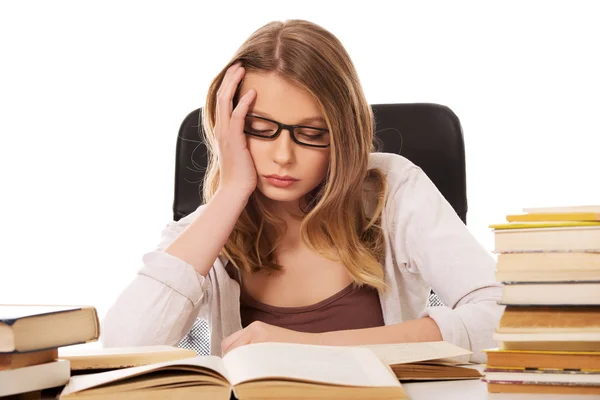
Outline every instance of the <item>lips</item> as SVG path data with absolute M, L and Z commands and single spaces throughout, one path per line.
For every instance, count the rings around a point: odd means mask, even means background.
M 292 177 L 287 175 L 283 176 L 275 175 L 266 175 L 265 178 L 270 179 L 274 179 L 282 181 L 298 181 L 298 179 Z
M 268 176 L 264 176 L 269 184 L 275 187 L 280 188 L 286 188 L 292 186 L 292 185 L 299 180 L 289 176 L 269 175 Z

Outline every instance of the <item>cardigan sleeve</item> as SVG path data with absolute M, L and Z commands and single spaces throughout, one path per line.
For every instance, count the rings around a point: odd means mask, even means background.
M 394 199 L 399 216 L 397 220 L 395 241 L 405 241 L 411 272 L 419 273 L 446 306 L 428 307 L 421 312 L 419 317 L 430 317 L 436 322 L 444 340 L 472 351 L 471 361 L 484 363 L 485 357 L 481 350 L 498 346 L 492 338 L 504 308 L 497 303 L 501 296 L 501 285 L 494 280 L 495 261 L 491 253 L 483 247 L 469 231 L 452 207 L 425 173 L 417 165 L 408 170 L 408 178 L 395 190 Z
M 193 266 L 180 259 L 165 252 L 164 249 L 182 233 L 200 211 L 202 205 L 193 213 L 177 221 L 172 221 L 163 229 L 160 242 L 154 250 L 142 255 L 143 265 L 133 280 L 122 292 L 108 311 L 101 325 L 101 340 L 104 347 L 112 347 L 154 345 L 176 345 L 191 328 L 195 320 L 207 302 L 205 298 L 209 297 L 210 278 L 197 273 Z

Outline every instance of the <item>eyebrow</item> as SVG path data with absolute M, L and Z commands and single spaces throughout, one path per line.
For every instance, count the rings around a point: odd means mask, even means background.
M 314 117 L 305 118 L 299 121 L 298 124 L 317 122 L 319 122 L 325 124 L 326 124 L 326 121 L 324 117 L 320 116 L 316 116 Z M 264 118 L 275 119 L 272 117 L 267 113 L 266 113 L 259 111 L 253 110 L 252 113 L 256 115 L 266 117 Z

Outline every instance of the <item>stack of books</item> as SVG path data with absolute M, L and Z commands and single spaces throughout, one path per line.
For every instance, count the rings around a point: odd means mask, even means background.
M 98 317 L 95 307 L 62 306 L 0 305 L 0 396 L 17 396 L 22 399 L 30 399 L 41 398 L 41 390 L 64 386 L 70 379 L 70 364 L 68 360 L 59 359 L 58 347 L 97 341 L 100 333 Z
M 496 279 L 504 284 L 501 302 L 506 308 L 494 336 L 499 342 L 499 348 L 489 350 L 485 376 L 489 392 L 522 393 L 600 394 L 600 206 L 525 209 L 523 214 L 507 216 L 507 223 L 491 225 L 495 235 L 495 251 L 498 255 Z

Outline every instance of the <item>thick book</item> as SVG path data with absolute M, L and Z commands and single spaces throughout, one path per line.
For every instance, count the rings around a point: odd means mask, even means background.
M 523 393 L 568 394 L 600 394 L 600 373 L 592 371 L 590 372 L 555 370 L 548 370 L 544 371 L 540 370 L 506 369 L 486 368 L 483 381 L 487 383 L 489 392 Z
M 594 221 L 553 221 L 549 222 L 525 222 L 489 225 L 494 229 L 494 252 L 499 253 L 544 252 L 600 252 L 600 222 Z
M 0 371 L 0 396 L 6 396 L 37 391 L 66 385 L 70 378 L 70 369 L 69 362 L 65 360 L 58 360 L 51 362 L 9 370 Z
M 577 352 L 555 351 L 525 351 L 493 349 L 485 350 L 487 357 L 487 366 L 494 368 L 505 368 L 514 367 L 544 369 L 550 369 L 595 370 L 600 371 L 600 352 Z
M 27 352 L 85 343 L 97 340 L 100 334 L 100 326 L 95 308 L 90 306 L 61 306 L 39 305 L 0 305 L 0 353 Z
M 500 302 L 505 305 L 571 305 L 569 306 L 579 305 L 583 306 L 587 305 L 600 306 L 600 282 L 577 282 L 540 282 L 532 283 L 510 282 L 505 282 L 502 289 L 502 296 Z
M 507 306 L 500 320 L 499 325 L 496 331 L 502 333 L 541 333 L 564 332 L 600 332 L 600 307 L 594 306 L 572 306 L 568 307 L 554 306 Z
M 541 384 L 531 384 L 519 381 L 489 381 L 484 378 L 483 381 L 487 383 L 488 393 L 511 393 L 534 394 L 548 394 L 571 395 L 600 395 L 600 386 L 574 385 L 563 385 Z
M 586 252 L 531 252 L 529 253 L 503 253 L 498 255 L 496 266 L 496 280 L 500 282 L 534 282 L 579 281 L 600 281 L 600 253 Z
M 0 370 L 13 369 L 50 362 L 56 360 L 58 357 L 58 349 L 51 349 L 22 353 L 0 353 Z
M 393 344 L 381 344 L 361 346 L 372 350 L 384 364 L 389 365 L 398 379 L 404 381 L 446 380 L 467 379 L 479 379 L 483 375 L 476 369 L 474 364 L 470 364 L 466 360 L 472 352 L 447 342 L 440 341 L 438 342 L 424 342 Z
M 563 332 L 541 333 L 509 333 L 495 332 L 493 336 L 494 340 L 499 341 L 499 348 L 503 350 L 551 351 L 582 352 L 596 352 L 600 351 L 600 332 Z
M 485 379 L 488 382 L 505 382 L 510 381 L 525 384 L 571 385 L 590 386 L 600 386 L 600 374 L 596 371 L 573 371 L 557 370 L 509 369 L 489 368 L 484 369 Z
M 69 360 L 71 365 L 71 370 L 84 372 L 95 370 L 104 370 L 124 368 L 139 366 L 155 363 L 179 360 L 195 357 L 197 354 L 194 350 L 168 346 L 140 346 L 136 347 L 118 347 L 110 348 L 78 349 L 70 347 L 64 347 L 59 349 L 59 358 Z
M 73 377 L 60 395 L 60 399 L 81 398 L 90 399 L 117 398 L 171 398 L 190 399 L 205 398 L 229 400 L 232 392 L 238 400 L 268 398 L 305 399 L 343 398 L 364 399 L 402 399 L 407 397 L 398 380 L 384 363 L 368 348 L 337 346 L 323 346 L 283 343 L 258 343 L 239 347 L 229 352 L 222 358 L 215 356 L 200 356 L 183 360 L 166 362 Z

